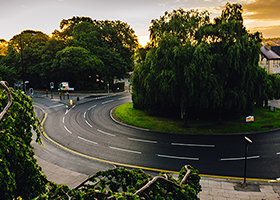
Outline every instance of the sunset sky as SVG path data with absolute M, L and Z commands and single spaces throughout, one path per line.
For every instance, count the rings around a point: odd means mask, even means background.
M 184 10 L 197 9 L 200 11 L 207 10 L 211 13 L 211 19 L 221 15 L 221 11 L 227 2 L 222 0 L 101 0 L 28 0 L 0 0 L 0 39 L 10 40 L 15 35 L 26 29 L 37 30 L 49 34 L 55 29 L 59 29 L 59 24 L 62 19 L 68 19 L 74 16 L 85 16 L 99 20 L 120 20 L 129 24 L 135 31 L 141 45 L 145 45 L 148 40 L 149 34 L 148 30 L 152 19 L 157 19 L 161 16 L 163 16 L 165 11 L 171 11 L 174 9 L 183 8 Z M 244 11 L 243 13 L 244 23 L 247 28 L 251 32 L 257 31 L 262 32 L 265 38 L 272 37 L 280 37 L 280 19 L 279 14 L 280 0 L 239 0 L 235 1 L 227 1 L 232 3 L 242 3 Z

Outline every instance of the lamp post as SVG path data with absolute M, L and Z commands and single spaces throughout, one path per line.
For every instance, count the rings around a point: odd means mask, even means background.
M 253 143 L 252 140 L 245 136 L 246 137 L 244 137 L 246 141 L 245 148 L 245 161 L 244 165 L 245 163 L 244 170 L 244 181 L 243 186 L 246 187 L 246 177 L 247 165 L 247 161 L 248 149 L 248 145 Z

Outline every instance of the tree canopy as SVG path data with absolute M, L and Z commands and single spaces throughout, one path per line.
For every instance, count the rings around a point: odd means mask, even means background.
M 39 31 L 26 30 L 16 35 L 9 41 L 0 40 L 0 69 L 7 69 L 5 74 L 0 74 L 3 80 L 9 80 L 10 84 L 14 83 L 19 80 L 24 81 L 28 80 L 31 87 L 36 88 L 48 88 L 49 82 L 55 82 L 57 87 L 60 82 L 65 81 L 70 82 L 71 86 L 77 89 L 93 89 L 95 84 L 101 87 L 108 82 L 112 84 L 114 78 L 121 78 L 125 77 L 127 72 L 132 70 L 134 66 L 133 54 L 138 44 L 138 40 L 133 29 L 126 23 L 118 20 L 112 21 L 108 20 L 102 21 L 98 20 L 94 20 L 88 17 L 79 17 L 75 16 L 69 19 L 63 19 L 60 24 L 61 31 L 56 30 L 49 36 Z M 72 53 L 71 59 L 62 53 L 68 47 Z M 99 82 L 95 81 L 98 75 Z M 65 63 L 66 59 L 70 62 Z
M 133 85 L 133 91 L 132 95 L 134 107 L 146 110 L 151 114 L 168 116 L 173 115 L 180 116 L 185 119 L 191 117 L 196 118 L 207 117 L 221 119 L 227 116 L 236 117 L 242 114 L 250 114 L 255 103 L 273 97 L 269 91 L 270 79 L 265 71 L 258 65 L 261 43 L 261 34 L 257 32 L 253 34 L 249 33 L 243 25 L 242 8 L 241 4 L 231 4 L 227 3 L 220 17 L 215 18 L 214 22 L 210 22 L 208 12 L 186 11 L 180 9 L 167 13 L 158 20 L 152 20 L 152 24 L 150 27 L 150 35 L 152 47 L 146 51 L 146 57 L 135 68 L 132 81 Z

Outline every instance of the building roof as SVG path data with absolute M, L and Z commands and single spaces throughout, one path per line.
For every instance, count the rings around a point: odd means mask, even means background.
M 271 46 L 271 50 L 273 51 L 280 56 L 280 46 Z
M 273 51 L 264 46 L 262 46 L 261 49 L 261 53 L 269 60 L 280 60 L 280 56 Z

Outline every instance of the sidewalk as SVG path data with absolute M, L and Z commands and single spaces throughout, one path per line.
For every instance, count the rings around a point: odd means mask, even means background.
M 241 186 L 244 180 L 231 180 L 227 179 L 217 178 L 202 177 L 200 183 L 202 187 L 202 192 L 199 193 L 198 197 L 202 200 L 230 200 L 234 199 L 239 200 L 280 200 L 280 182 L 270 181 L 272 182 L 259 182 L 247 181 L 247 188 L 243 189 Z M 47 177 L 49 181 L 52 181 L 59 184 L 67 184 L 71 189 L 78 185 L 89 176 L 84 174 L 83 174 L 60 167 L 40 158 L 36 156 L 35 157 L 37 160 L 38 165 L 41 166 L 44 173 Z M 69 98 L 60 99 L 58 94 L 53 96 L 52 100 L 50 94 L 48 94 L 48 97 L 43 93 L 35 95 L 36 97 L 47 98 L 54 101 L 59 101 L 67 105 L 70 105 L 70 99 L 74 105 L 96 98 L 103 98 L 107 95 L 114 95 L 119 93 L 102 94 L 76 93 L 70 93 Z M 275 101 L 268 102 L 273 106 L 280 107 L 280 100 Z

